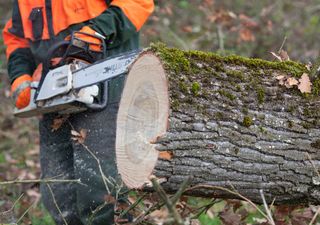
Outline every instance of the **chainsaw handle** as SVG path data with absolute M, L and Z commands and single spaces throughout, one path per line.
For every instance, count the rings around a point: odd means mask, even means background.
M 107 107 L 108 99 L 108 81 L 105 81 L 102 85 L 102 92 L 101 99 L 100 103 L 96 103 L 88 105 L 86 106 L 90 109 L 96 111 L 100 111 L 106 108 Z
M 50 69 L 51 65 L 51 61 L 54 57 L 54 56 L 57 52 L 57 51 L 62 49 L 63 48 L 67 49 L 70 44 L 70 41 L 62 41 L 55 44 L 48 50 L 48 54 L 44 62 L 44 72 L 46 69 L 46 74 Z M 64 60 L 65 56 L 63 55 L 60 65 Z
M 46 77 L 46 76 L 50 69 L 51 65 L 51 60 L 53 57 L 55 53 L 57 53 L 58 50 L 62 48 L 68 48 L 69 44 L 70 46 L 70 41 L 62 41 L 55 44 L 50 48 L 49 48 L 47 57 L 43 63 L 43 68 L 41 76 L 39 83 L 39 87 L 40 87 L 41 87 Z M 36 91 L 34 98 L 36 100 L 40 90 L 40 88 L 39 88 Z M 64 59 L 65 57 L 62 58 L 61 62 L 65 60 Z

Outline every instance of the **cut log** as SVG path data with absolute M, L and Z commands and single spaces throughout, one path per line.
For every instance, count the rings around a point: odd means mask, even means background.
M 304 65 L 293 62 L 275 62 L 231 56 L 223 57 L 210 53 L 191 51 L 186 52 L 176 49 L 169 49 L 159 43 L 142 53 L 132 66 L 127 76 L 119 108 L 117 121 L 116 150 L 118 170 L 124 183 L 130 188 L 144 188 L 152 174 L 165 182 L 161 184 L 168 193 L 176 192 L 183 181 L 192 176 L 191 186 L 203 185 L 188 191 L 188 195 L 228 198 L 236 198 L 240 197 L 212 187 L 217 186 L 234 190 L 255 202 L 261 202 L 259 190 L 263 190 L 268 203 L 274 200 L 276 204 L 291 203 L 307 203 L 320 204 L 320 131 L 319 112 L 320 100 L 318 96 L 319 80 L 314 80 L 311 94 L 301 94 L 296 86 L 289 88 L 279 84 L 279 76 L 299 77 L 308 71 Z M 205 184 L 213 188 L 205 188 Z

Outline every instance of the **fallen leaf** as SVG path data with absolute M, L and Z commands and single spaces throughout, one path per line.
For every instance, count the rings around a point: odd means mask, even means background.
M 223 211 L 220 213 L 220 217 L 224 224 L 227 225 L 236 225 L 241 224 L 241 217 L 235 213 L 233 211 L 231 207 L 228 211 Z
M 85 140 L 87 136 L 87 130 L 85 129 L 81 129 L 80 132 L 81 138 Z
M 74 131 L 76 130 L 71 130 L 72 139 L 71 137 L 71 139 L 78 142 L 78 143 L 82 144 L 84 143 L 87 136 L 87 130 L 83 129 L 81 129 L 80 132 Z
M 117 202 L 115 198 L 111 195 L 109 194 L 110 195 L 105 195 L 104 198 L 105 202 L 114 204 L 115 203 Z
M 298 88 L 301 92 L 302 93 L 311 93 L 311 89 L 312 83 L 310 81 L 308 74 L 304 73 L 303 74 L 299 80 L 300 84 L 299 83 Z
M 240 20 L 243 25 L 249 28 L 254 28 L 258 27 L 258 23 L 256 22 L 251 18 L 243 14 L 240 14 L 239 17 Z
M 35 167 L 35 162 L 32 160 L 27 160 L 29 159 L 25 160 L 25 164 L 29 167 Z
M 169 216 L 168 210 L 167 209 L 163 207 L 164 208 L 159 209 L 161 210 L 156 210 L 151 213 L 150 216 L 151 217 L 157 221 L 160 222 L 164 222 Z
M 27 175 L 27 171 L 25 170 L 21 170 L 19 173 L 18 178 L 17 176 L 17 180 L 21 180 L 25 179 Z
M 246 28 L 244 28 L 239 31 L 240 40 L 247 42 L 251 42 L 255 41 L 255 37 L 253 33 L 251 32 L 252 31 Z
M 278 222 L 279 221 L 285 221 L 286 217 L 291 214 L 291 213 L 294 209 L 294 207 L 292 207 L 285 205 L 279 205 L 281 206 L 276 206 L 274 211 L 274 215 Z
M 297 85 L 298 85 L 299 82 L 294 78 L 291 77 L 287 79 L 288 84 L 292 86 Z
M 26 178 L 30 180 L 34 180 L 38 177 L 36 175 L 30 172 L 27 172 L 26 177 Z
M 275 78 L 279 81 L 280 86 L 281 85 L 285 85 L 286 79 L 287 81 L 287 76 L 283 75 L 280 75 Z
M 311 206 L 310 208 L 297 210 L 293 211 L 291 215 L 292 224 L 297 225 L 304 225 L 309 224 L 308 222 L 312 219 L 315 213 L 315 212 L 312 211 Z
M 283 50 L 280 50 L 279 55 L 281 57 L 282 61 L 290 61 L 290 58 L 287 52 Z
M 292 88 L 292 87 L 297 85 L 300 83 L 294 78 L 290 77 L 286 80 L 285 85 L 287 88 Z
M 182 26 L 182 31 L 186 33 L 191 33 L 193 30 L 192 26 L 184 26 L 183 28 Z
M 80 133 L 74 130 L 71 130 L 71 135 L 74 137 L 79 137 L 82 135 Z
M 26 191 L 26 194 L 30 197 L 34 199 L 34 203 L 35 205 L 40 201 L 41 195 L 39 192 L 32 189 L 30 189 Z
M 53 124 L 51 126 L 51 131 L 53 132 L 59 130 L 61 127 L 69 117 L 69 114 L 65 114 L 67 115 L 64 115 L 54 119 L 53 122 Z
M 39 155 L 39 150 L 37 146 L 36 148 L 28 150 L 26 153 L 27 156 L 30 156 Z
M 190 225 L 201 225 L 200 221 L 197 219 L 192 219 L 191 218 Z
M 267 23 L 267 30 L 270 32 L 274 31 L 273 30 L 273 24 L 271 20 L 268 20 Z
M 282 79 L 287 78 L 283 75 L 280 75 L 275 78 L 278 80 L 284 80 Z

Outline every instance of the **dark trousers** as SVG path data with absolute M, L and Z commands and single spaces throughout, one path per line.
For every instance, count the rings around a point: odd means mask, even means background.
M 41 121 L 39 126 L 40 134 L 40 158 L 42 178 L 67 179 L 80 179 L 82 184 L 68 183 L 70 184 L 62 183 L 50 184 L 54 197 L 46 184 L 41 184 L 42 201 L 58 225 L 66 223 L 62 220 L 62 216 L 69 225 L 105 225 L 114 224 L 114 202 L 106 205 L 100 209 L 100 206 L 104 205 L 107 199 L 111 199 L 103 181 L 99 170 L 97 161 L 92 156 L 83 146 L 71 140 L 71 131 L 73 128 L 78 132 L 82 129 L 87 130 L 87 136 L 84 143 L 94 154 L 100 161 L 103 173 L 109 178 L 117 179 L 117 174 L 115 160 L 115 149 L 116 117 L 121 94 L 124 82 L 124 76 L 113 79 L 109 82 L 108 95 L 108 105 L 105 110 L 98 112 L 87 112 L 71 115 L 67 122 L 57 131 L 52 131 L 53 120 L 57 117 L 53 114 L 45 115 Z M 107 50 L 107 56 L 113 56 L 128 51 L 137 49 L 139 45 L 139 34 L 135 32 L 132 36 L 115 48 L 111 48 Z M 118 190 L 114 189 L 112 184 L 108 184 L 109 190 L 113 193 Z M 61 212 L 57 210 L 57 204 Z
M 69 225 L 106 225 L 114 223 L 114 201 L 106 205 L 106 199 L 110 199 L 109 193 L 114 193 L 118 187 L 114 184 L 117 177 L 117 173 L 115 159 L 115 148 L 116 118 L 121 91 L 123 83 L 123 77 L 120 82 L 115 82 L 109 91 L 109 95 L 111 100 L 106 109 L 99 112 L 95 112 L 89 111 L 71 115 L 68 120 L 56 131 L 52 129 L 53 121 L 58 116 L 54 114 L 45 115 L 40 122 L 40 158 L 42 174 L 42 179 L 60 179 L 64 180 L 75 179 L 80 179 L 82 184 L 72 183 L 59 183 L 49 184 L 53 192 L 52 194 L 47 184 L 41 184 L 41 191 L 43 202 L 46 207 L 58 225 L 65 224 L 63 217 Z M 83 146 L 72 139 L 71 132 L 72 128 L 78 132 L 83 128 L 87 133 L 84 144 L 88 149 Z M 100 172 L 97 161 L 90 153 L 89 150 L 99 159 L 103 172 L 108 179 L 108 192 Z M 57 206 L 58 206 L 61 212 L 58 211 Z

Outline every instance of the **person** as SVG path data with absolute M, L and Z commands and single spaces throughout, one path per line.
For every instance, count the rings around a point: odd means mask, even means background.
M 110 81 L 108 85 L 108 106 L 101 111 L 90 110 L 80 113 L 70 115 L 67 122 L 63 123 L 61 127 L 54 129 L 54 123 L 59 116 L 55 113 L 46 114 L 39 120 L 40 144 L 40 159 L 42 179 L 53 179 L 69 180 L 80 179 L 81 183 L 65 183 L 41 184 L 40 188 L 43 202 L 57 224 L 79 225 L 83 224 L 106 225 L 115 223 L 115 201 L 108 202 L 109 196 L 117 190 L 111 184 L 115 182 L 117 175 L 114 150 L 116 117 L 119 101 L 125 77 L 121 76 Z M 15 99 L 15 106 L 20 109 L 26 107 L 30 101 L 30 82 L 38 76 L 49 49 L 53 45 L 68 38 L 75 30 L 104 37 L 106 45 L 106 55 L 111 56 L 139 48 L 139 31 L 154 9 L 154 0 L 14 0 L 12 17 L 7 23 L 3 31 L 3 35 L 8 63 L 8 71 L 12 94 Z M 71 140 L 71 130 L 83 130 L 87 132 L 84 145 Z M 101 162 L 101 171 L 107 177 L 103 180 L 97 161 Z M 79 38 L 87 39 L 87 35 L 80 35 Z M 98 50 L 92 45 L 93 50 Z

